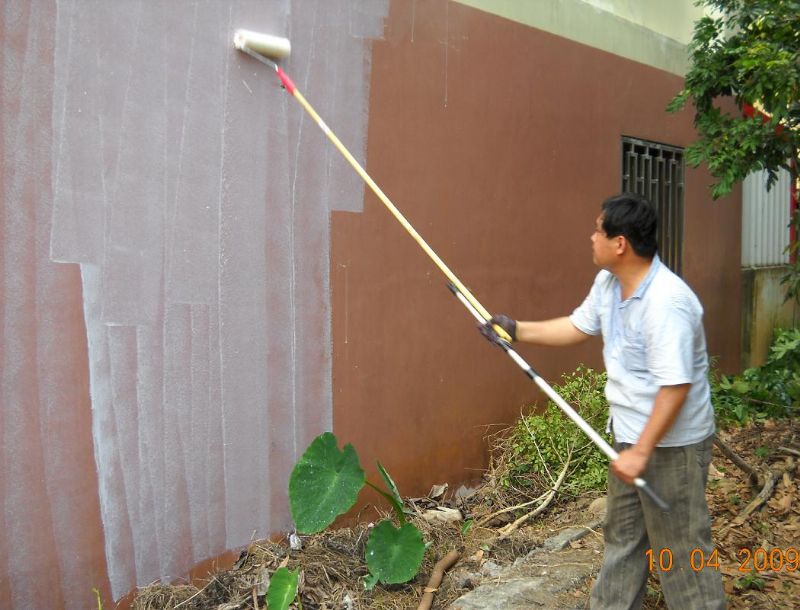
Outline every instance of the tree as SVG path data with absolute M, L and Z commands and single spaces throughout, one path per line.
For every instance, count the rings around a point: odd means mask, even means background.
M 781 168 L 788 170 L 796 184 L 800 159 L 800 0 L 698 0 L 697 5 L 704 5 L 710 12 L 696 23 L 692 40 L 689 45 L 690 63 L 683 90 L 668 104 L 668 111 L 677 112 L 691 100 L 695 110 L 694 123 L 700 138 L 686 148 L 686 161 L 695 168 L 704 162 L 717 182 L 711 187 L 714 200 L 727 194 L 750 173 L 757 170 L 766 170 L 768 175 L 767 188 L 773 185 Z M 784 278 L 788 298 L 800 299 L 800 261 L 795 261 Z M 800 234 L 800 211 L 795 211 L 792 221 Z M 793 254 L 799 253 L 796 241 L 789 246 Z M 735 104 L 723 105 L 726 98 Z M 736 108 L 731 112 L 722 108 Z

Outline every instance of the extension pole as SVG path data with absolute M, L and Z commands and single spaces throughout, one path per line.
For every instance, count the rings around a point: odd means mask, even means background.
M 612 462 L 617 460 L 619 456 L 618 452 L 581 417 L 504 339 L 497 343 L 525 373 L 593 442 Z M 663 511 L 669 511 L 669 505 L 657 495 L 644 479 L 637 477 L 634 481 L 634 486 L 641 490 Z M 448 287 L 479 323 L 483 325 L 487 321 L 472 305 L 458 289 L 455 285 L 449 283 Z
M 335 134 L 325 123 L 287 75 L 276 63 L 271 61 L 259 53 L 252 50 L 246 44 L 242 44 L 239 49 L 270 67 L 274 68 L 283 86 L 301 105 L 332 143 L 389 211 L 450 281 L 467 300 L 473 308 L 483 316 L 484 322 L 490 319 L 491 315 L 471 293 L 422 237 L 352 155 Z M 510 341 L 511 337 L 500 327 L 495 324 L 494 329 L 503 339 Z
M 262 53 L 275 57 L 286 57 L 291 48 L 288 40 L 239 29 L 233 38 L 236 48 L 274 69 L 284 87 L 300 104 L 390 212 L 446 276 L 451 290 L 482 326 L 491 319 L 491 315 L 470 292 L 401 213 L 321 118 L 282 69 Z M 510 346 L 511 338 L 506 331 L 496 324 L 492 326 L 501 339 L 499 345 L 522 369 L 589 437 L 613 462 L 619 457 L 618 453 L 592 428 Z M 636 478 L 633 484 L 647 494 L 661 510 L 668 511 L 669 507 L 642 478 Z

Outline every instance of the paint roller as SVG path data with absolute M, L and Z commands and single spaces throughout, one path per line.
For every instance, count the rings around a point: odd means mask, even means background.
M 289 56 L 291 52 L 291 45 L 289 39 L 280 37 L 242 29 L 234 31 L 234 45 L 236 49 L 247 52 L 252 51 L 262 56 L 278 60 Z
M 484 325 L 492 316 L 470 292 L 425 241 L 324 122 L 282 69 L 276 62 L 288 56 L 292 50 L 289 39 L 238 28 L 234 34 L 234 45 L 236 49 L 273 68 L 285 89 L 297 100 L 372 191 L 449 280 L 450 289 L 474 317 Z M 589 437 L 613 462 L 618 456 L 615 450 L 586 423 L 510 346 L 511 338 L 501 327 L 494 325 L 494 330 L 502 340 L 499 344 L 504 350 L 522 369 Z M 668 506 L 643 479 L 637 478 L 634 485 L 643 491 L 663 510 L 668 510 Z

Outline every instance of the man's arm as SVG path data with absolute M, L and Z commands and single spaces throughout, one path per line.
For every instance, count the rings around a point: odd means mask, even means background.
M 568 316 L 544 321 L 517 321 L 516 336 L 518 341 L 550 346 L 567 346 L 580 343 L 590 338 L 591 336 L 577 329 L 572 323 Z
M 616 461 L 612 463 L 612 472 L 626 483 L 632 484 L 634 479 L 643 473 L 654 450 L 660 440 L 672 426 L 680 411 L 687 397 L 691 384 L 683 384 L 670 386 L 662 386 L 656 395 L 653 410 L 637 443 L 628 449 L 622 451 Z

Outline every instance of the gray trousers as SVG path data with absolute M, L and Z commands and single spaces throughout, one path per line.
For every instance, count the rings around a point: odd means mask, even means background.
M 604 558 L 598 579 L 591 593 L 591 608 L 597 610 L 629 610 L 641 608 L 650 571 L 658 572 L 666 603 L 671 610 L 714 610 L 727 608 L 720 572 L 707 564 L 717 559 L 711 539 L 710 522 L 705 493 L 713 436 L 697 444 L 681 447 L 656 448 L 643 477 L 670 506 L 670 512 L 662 512 L 645 496 L 634 487 L 625 484 L 609 471 L 607 513 L 604 529 Z M 630 445 L 617 443 L 614 448 L 620 451 Z

